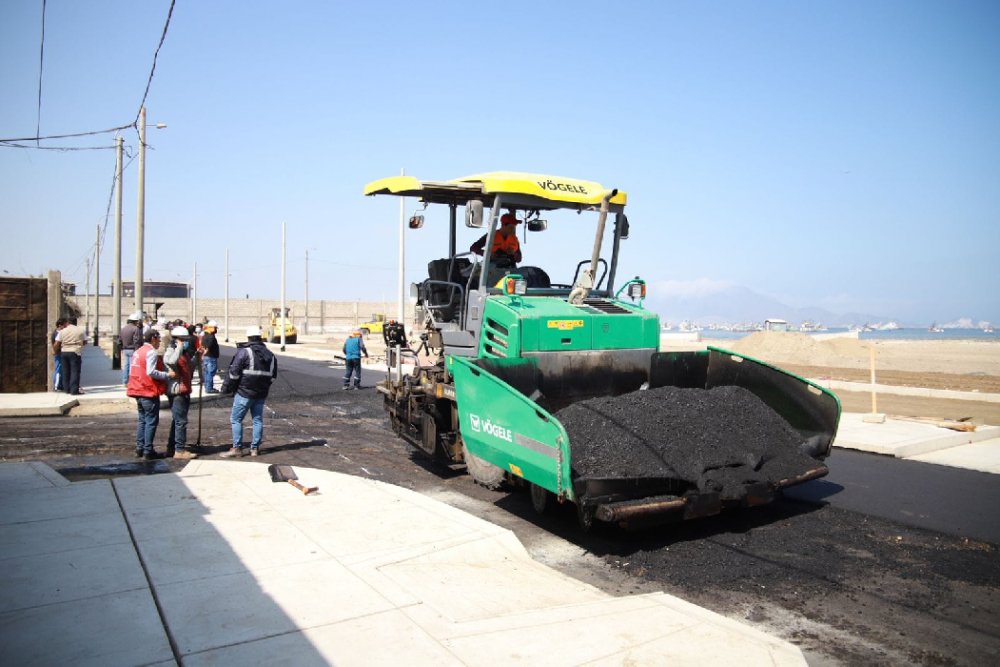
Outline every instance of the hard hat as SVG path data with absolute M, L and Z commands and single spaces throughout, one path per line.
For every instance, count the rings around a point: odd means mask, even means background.
M 167 325 L 167 321 L 166 318 L 159 318 L 157 322 L 158 325 L 163 326 Z
M 207 324 L 206 326 L 217 328 L 218 325 L 217 324 L 214 320 L 210 320 Z
M 247 328 L 247 338 L 254 337 L 262 337 L 262 329 L 258 326 L 252 326 Z
M 186 337 L 190 335 L 188 329 L 182 326 L 174 326 L 170 331 L 171 336 L 177 338 L 181 338 Z
M 515 225 L 520 223 L 515 214 L 511 213 L 505 213 L 501 218 L 501 225 L 511 224 Z
M 128 316 L 128 321 L 141 321 L 143 318 L 143 314 L 141 311 L 137 311 Z

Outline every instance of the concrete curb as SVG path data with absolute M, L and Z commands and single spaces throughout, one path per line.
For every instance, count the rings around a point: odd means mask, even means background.
M 1000 403 L 1000 394 L 964 391 L 875 384 L 876 394 L 886 394 L 952 400 L 959 400 Z M 809 381 L 832 391 L 862 392 L 871 393 L 872 384 L 867 383 L 852 382 L 810 378 Z

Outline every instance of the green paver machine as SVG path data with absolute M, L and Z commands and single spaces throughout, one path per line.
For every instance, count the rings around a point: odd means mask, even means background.
M 366 185 L 365 194 L 410 197 L 448 209 L 449 237 L 448 255 L 428 263 L 428 278 L 411 288 L 422 339 L 435 354 L 435 364 L 415 363 L 411 373 L 390 373 L 378 384 L 393 430 L 428 455 L 463 464 L 476 481 L 492 489 L 506 482 L 529 486 L 534 507 L 542 512 L 551 500 L 574 502 L 582 526 L 588 528 L 596 518 L 629 528 L 715 514 L 725 507 L 768 503 L 782 488 L 821 477 L 839 421 L 840 404 L 833 394 L 803 379 L 756 360 L 713 347 L 704 351 L 660 353 L 658 315 L 642 306 L 647 284 L 636 276 L 615 290 L 620 245 L 629 236 L 625 193 L 589 181 L 511 172 L 494 172 L 447 181 L 422 181 L 410 176 L 389 177 Z M 706 390 L 726 385 L 746 388 L 787 421 L 799 436 L 798 448 L 814 462 L 793 476 L 748 484 L 737 493 L 703 492 L 685 480 L 635 471 L 613 470 L 574 474 L 573 443 L 554 412 L 580 401 L 597 397 L 620 397 L 639 390 L 670 386 Z M 516 265 L 500 237 L 501 219 L 514 215 L 523 237 L 519 245 L 524 257 L 547 257 Z M 460 209 L 467 227 L 485 230 L 482 254 L 458 251 Z M 409 229 L 422 229 L 424 215 L 410 217 Z M 556 283 L 548 274 L 565 278 Z

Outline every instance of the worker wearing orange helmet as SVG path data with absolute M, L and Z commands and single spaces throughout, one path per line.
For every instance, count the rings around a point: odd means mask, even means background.
M 516 226 L 521 223 L 513 212 L 508 212 L 501 217 L 501 226 L 494 236 L 493 244 L 491 252 L 491 260 L 500 265 L 508 265 L 512 268 L 522 261 L 522 257 L 517 237 L 515 232 Z M 488 234 L 484 235 L 470 247 L 470 251 L 482 256 L 484 252 Z

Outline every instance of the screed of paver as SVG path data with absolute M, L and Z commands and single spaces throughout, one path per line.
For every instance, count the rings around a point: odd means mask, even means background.
M 4 663 L 11 665 L 66 665 L 104 667 L 144 665 L 172 660 L 173 655 L 149 589 L 142 589 L 22 610 L 0 615 L 0 644 Z
M 188 654 L 308 628 L 316 627 L 390 610 L 393 606 L 352 573 L 332 559 L 285 566 L 256 572 L 211 578 L 194 582 L 157 586 L 157 593 L 169 627 L 182 653 Z
M 394 610 L 347 621 L 192 655 L 186 656 L 184 662 L 186 667 L 208 667 L 214 665 L 231 665 L 252 664 L 259 661 L 261 656 L 268 656 L 268 664 L 294 667 L 310 664 L 333 664 L 343 667 L 372 667 L 377 666 L 396 667 L 400 665 L 444 667 L 464 664 L 398 611 Z

